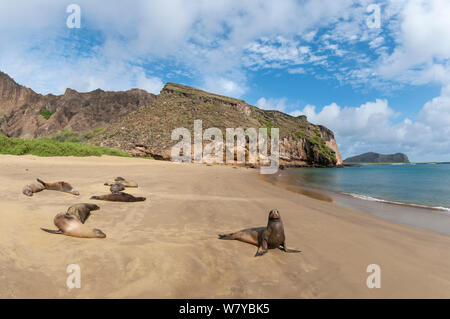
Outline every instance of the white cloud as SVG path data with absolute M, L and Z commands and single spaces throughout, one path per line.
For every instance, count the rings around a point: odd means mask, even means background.
M 207 91 L 214 93 L 228 96 L 238 98 L 245 92 L 246 88 L 244 83 L 239 83 L 229 79 L 229 78 L 218 77 L 214 77 L 208 76 L 205 80 L 204 84 L 202 88 Z
M 256 105 L 258 107 L 265 110 L 276 110 L 284 112 L 287 107 L 286 103 L 287 99 L 287 98 L 274 99 L 272 98 L 267 99 L 263 97 L 261 97 L 261 98 L 257 100 Z
M 405 82 L 421 84 L 436 81 L 446 84 L 450 77 L 439 74 L 430 75 L 430 72 L 449 73 L 448 62 L 450 55 L 450 20 L 447 13 L 450 12 L 450 2 L 447 0 L 421 0 L 419 1 L 407 1 L 404 5 L 399 13 L 401 22 L 399 28 L 396 32 L 396 39 L 397 45 L 391 55 L 383 57 L 376 71 L 381 77 L 392 80 L 400 80 Z
M 450 160 L 450 87 L 443 89 L 440 96 L 433 99 L 424 105 L 416 121 L 406 118 L 402 121 L 398 121 L 399 114 L 388 105 L 388 101 L 378 99 L 373 102 L 367 102 L 358 107 L 342 107 L 334 103 L 323 107 L 319 112 L 315 105 L 307 105 L 302 109 L 298 109 L 290 113 L 292 116 L 306 115 L 310 122 L 324 125 L 334 131 L 341 153 L 345 157 L 371 151 L 383 153 L 404 152 L 414 161 L 430 161 L 435 160 L 446 161 Z
M 299 67 L 297 68 L 288 69 L 288 73 L 293 74 L 305 74 L 306 72 L 305 68 Z
M 76 1 L 81 6 L 82 30 L 67 30 L 65 22 L 67 16 L 66 3 L 48 0 L 38 1 L 17 0 L 13 4 L 0 3 L 0 39 L 2 46 L 0 53 L 0 68 L 24 84 L 42 92 L 55 92 L 81 78 L 85 81 L 84 87 L 113 83 L 123 83 L 112 87 L 130 88 L 134 85 L 134 75 L 120 79 L 113 78 L 119 73 L 109 69 L 109 65 L 146 66 L 162 62 L 171 64 L 194 75 L 198 85 L 212 82 L 206 78 L 224 78 L 240 85 L 234 86 L 223 81 L 218 85 L 223 92 L 235 92 L 240 96 L 245 78 L 222 76 L 231 73 L 245 73 L 243 62 L 244 51 L 248 45 L 265 37 L 271 38 L 280 36 L 289 39 L 307 33 L 305 37 L 312 40 L 317 29 L 335 21 L 351 7 L 352 0 L 297 1 L 289 0 L 280 2 L 260 0 L 251 1 L 229 0 L 206 1 L 158 0 L 151 1 L 137 0 L 124 2 L 116 0 L 109 1 L 107 6 L 102 2 L 83 0 Z M 277 55 L 287 62 L 302 54 L 311 55 L 308 46 L 288 47 L 285 51 L 265 52 L 270 61 L 275 67 Z M 91 66 L 81 69 L 85 74 L 80 77 L 75 73 L 81 71 L 77 66 Z M 99 79 L 100 74 L 113 77 Z M 21 71 L 20 64 L 25 70 Z
M 155 94 L 159 94 L 164 85 L 164 84 L 160 78 L 156 77 L 147 77 L 144 72 L 142 72 L 137 75 L 136 84 L 137 87 L 145 90 L 151 93 Z

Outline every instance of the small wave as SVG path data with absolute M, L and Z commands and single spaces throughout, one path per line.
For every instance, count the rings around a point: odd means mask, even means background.
M 400 205 L 405 206 L 409 206 L 427 209 L 430 209 L 442 211 L 449 213 L 450 213 L 450 208 L 439 206 L 435 206 L 435 207 L 417 204 L 398 202 L 385 200 L 373 197 L 366 195 L 357 194 L 353 193 L 344 193 L 344 194 L 352 196 L 352 197 L 364 200 L 379 202 L 390 204 Z
M 450 208 L 439 206 L 435 206 L 437 207 L 433 207 L 433 209 L 445 211 L 450 213 Z

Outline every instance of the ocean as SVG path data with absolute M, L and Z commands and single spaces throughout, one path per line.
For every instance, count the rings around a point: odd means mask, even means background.
M 409 164 L 371 165 L 365 165 L 340 168 L 301 168 L 278 171 L 282 175 L 287 174 L 293 180 L 301 186 L 307 186 L 346 194 L 363 200 L 393 203 L 398 204 L 415 205 L 420 207 L 436 209 L 450 213 L 450 164 Z

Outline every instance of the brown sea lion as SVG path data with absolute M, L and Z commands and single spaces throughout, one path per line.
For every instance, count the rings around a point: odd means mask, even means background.
M 36 193 L 41 191 L 45 189 L 44 185 L 40 184 L 42 183 L 32 182 L 24 187 L 22 193 L 28 196 L 33 196 L 33 193 Z
M 119 183 L 114 183 L 116 184 L 112 184 L 110 188 L 111 193 L 117 193 L 121 191 L 125 190 L 125 186 L 123 184 Z
M 274 209 L 269 212 L 269 215 L 267 227 L 258 227 L 246 229 L 234 233 L 226 234 L 219 234 L 219 239 L 228 240 L 237 240 L 257 246 L 258 248 L 257 252 L 255 256 L 260 256 L 266 253 L 268 249 L 279 248 L 286 252 L 292 253 L 301 251 L 295 250 L 287 249 L 283 225 L 279 211 Z
M 108 201 L 129 202 L 133 202 L 144 201 L 147 199 L 144 197 L 134 197 L 133 195 L 122 192 L 119 192 L 110 194 L 98 196 L 93 196 L 89 199 L 102 200 Z
M 84 224 L 86 220 L 87 220 L 91 213 L 91 211 L 98 210 L 101 208 L 98 205 L 86 203 L 79 203 L 81 204 L 76 204 L 69 207 L 67 211 L 67 213 L 74 216 L 80 220 L 80 222 Z
M 70 193 L 74 195 L 79 195 L 79 192 L 75 189 L 69 183 L 62 181 L 51 183 L 46 183 L 39 179 L 36 180 L 43 185 L 47 190 L 52 190 Z
M 128 181 L 122 177 L 116 177 L 113 182 L 107 182 L 103 184 L 106 186 L 110 186 L 114 184 L 119 183 L 123 185 L 125 187 L 132 187 L 137 188 L 138 186 L 138 184 L 136 182 L 132 181 Z
M 41 228 L 44 231 L 54 234 L 63 234 L 69 236 L 77 237 L 82 238 L 104 238 L 107 236 L 101 230 L 97 229 L 91 229 L 87 227 L 83 224 L 75 217 L 67 213 L 58 213 L 54 219 L 54 223 L 58 230 L 52 230 Z

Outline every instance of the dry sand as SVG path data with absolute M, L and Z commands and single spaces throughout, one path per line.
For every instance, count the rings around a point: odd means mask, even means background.
M 450 237 L 396 224 L 325 201 L 314 199 L 273 185 L 258 178 L 258 170 L 220 166 L 210 166 L 113 157 L 89 158 L 47 158 L 1 155 L 0 160 L 0 297 L 5 298 L 290 298 L 363 298 L 450 297 Z M 268 210 L 278 207 L 284 222 L 288 247 L 302 250 L 300 254 L 286 254 L 279 250 L 270 250 L 264 257 L 255 258 L 256 247 L 241 242 L 217 240 L 217 234 L 266 224 Z M 102 209 L 94 212 L 85 225 L 103 230 L 107 235 L 107 239 L 82 239 L 45 233 L 39 227 L 53 228 L 53 217 L 73 203 L 96 202 Z M 138 203 L 115 203 L 88 200 L 92 196 L 110 192 L 102 183 L 116 176 L 122 176 L 139 182 L 139 188 L 126 190 L 133 194 L 147 197 L 147 201 Z M 23 186 L 37 177 L 49 181 L 65 180 L 73 184 L 81 193 L 80 197 L 53 191 L 44 191 L 29 198 L 21 193 Z M 381 267 L 381 289 L 369 289 L 366 285 L 366 266 L 378 263 Z M 66 286 L 68 264 L 78 264 L 81 268 L 81 288 L 69 290 Z

